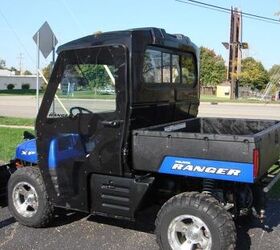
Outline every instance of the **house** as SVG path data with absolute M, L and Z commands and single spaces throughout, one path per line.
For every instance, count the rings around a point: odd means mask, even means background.
M 221 83 L 223 84 L 217 85 L 217 89 L 216 94 L 217 97 L 230 98 L 231 86 L 229 82 L 225 81 L 226 82 Z
M 6 69 L 0 69 L 0 90 L 6 90 L 10 87 L 13 89 L 20 89 L 24 88 L 29 89 L 36 89 L 36 75 L 15 75 L 15 72 L 10 71 Z M 43 83 L 43 79 L 40 77 L 39 85 L 39 89 L 40 89 Z

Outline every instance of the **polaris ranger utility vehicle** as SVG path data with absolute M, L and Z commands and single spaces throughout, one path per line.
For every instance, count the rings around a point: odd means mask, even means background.
M 236 242 L 236 232 L 233 218 L 253 213 L 263 219 L 265 204 L 264 189 L 269 190 L 279 177 L 268 172 L 271 166 L 278 162 L 280 146 L 280 122 L 271 120 L 257 120 L 210 118 L 196 118 L 199 104 L 199 50 L 185 35 L 172 35 L 159 28 L 143 28 L 139 29 L 105 33 L 84 37 L 61 46 L 58 50 L 58 58 L 54 68 L 36 120 L 36 139 L 28 140 L 19 146 L 14 163 L 17 169 L 10 177 L 8 185 L 9 208 L 16 219 L 22 224 L 33 227 L 43 227 L 49 223 L 53 214 L 53 207 L 61 207 L 109 217 L 131 219 L 143 208 L 157 204 L 162 204 L 155 223 L 157 240 L 161 249 L 234 249 Z M 94 100 L 96 87 L 113 85 L 116 93 L 107 100 Z

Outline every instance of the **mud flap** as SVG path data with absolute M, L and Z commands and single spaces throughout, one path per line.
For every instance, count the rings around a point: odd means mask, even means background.
M 0 168 L 0 198 L 6 196 L 7 188 L 7 184 L 12 173 L 11 169 L 10 168 L 10 164 L 5 164 L 7 165 L 1 165 Z

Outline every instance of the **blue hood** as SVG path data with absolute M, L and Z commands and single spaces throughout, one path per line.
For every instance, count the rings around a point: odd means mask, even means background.
M 30 139 L 32 140 L 27 140 L 18 145 L 16 149 L 16 153 L 15 158 L 21 160 L 35 164 L 37 164 L 38 160 L 37 154 L 36 139 Z

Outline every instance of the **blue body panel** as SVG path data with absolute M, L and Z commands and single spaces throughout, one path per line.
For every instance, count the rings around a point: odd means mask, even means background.
M 49 148 L 48 165 L 49 169 L 56 169 L 62 162 L 85 155 L 85 151 L 82 145 L 81 140 L 79 134 L 74 134 L 68 133 L 70 134 L 62 134 L 56 137 L 51 140 Z
M 232 162 L 211 160 L 192 158 L 184 158 L 180 157 L 166 156 L 163 161 L 158 172 L 162 173 L 174 175 L 188 176 L 195 177 L 206 178 L 222 180 L 239 182 L 252 183 L 254 182 L 253 171 L 253 163 L 246 163 Z
M 32 140 L 27 140 L 18 145 L 16 149 L 16 153 L 15 158 L 18 159 L 35 164 L 37 164 L 38 161 L 37 154 L 36 139 L 30 139 Z

